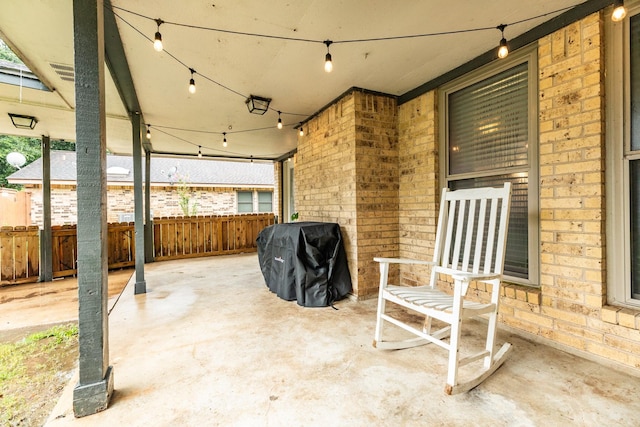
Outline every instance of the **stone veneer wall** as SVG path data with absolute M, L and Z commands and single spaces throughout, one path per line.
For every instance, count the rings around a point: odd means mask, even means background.
M 191 200 L 197 202 L 197 215 L 224 215 L 237 213 L 237 206 L 236 191 L 271 191 L 270 189 L 242 188 L 212 188 L 192 187 L 191 192 Z M 77 199 L 75 186 L 53 186 L 51 192 L 52 225 L 77 224 Z M 175 187 L 151 187 L 151 206 L 152 216 L 156 218 L 166 216 L 182 216 L 183 212 L 179 205 L 179 198 Z M 134 210 L 133 197 L 133 187 L 111 186 L 108 189 L 108 207 L 107 222 L 119 222 L 119 214 L 132 214 Z M 42 226 L 43 216 L 42 191 L 40 187 L 26 189 L 32 196 L 31 222 L 35 225 Z M 257 206 L 257 200 L 254 200 L 254 206 Z

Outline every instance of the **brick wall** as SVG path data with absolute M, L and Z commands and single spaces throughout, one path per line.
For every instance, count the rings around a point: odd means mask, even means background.
M 395 98 L 357 91 L 354 94 L 355 118 L 355 188 L 357 240 L 358 297 L 377 294 L 379 276 L 377 263 L 373 262 L 373 258 L 390 249 L 396 249 L 398 240 L 398 147 L 397 124 L 397 104 Z
M 516 309 L 513 317 L 505 316 L 504 321 L 568 346 L 640 368 L 640 334 L 635 323 L 624 326 L 619 317 L 611 316 L 612 308 L 606 307 L 605 216 L 605 134 L 604 51 L 603 14 L 594 14 L 539 41 L 540 161 L 540 186 L 541 299 L 539 305 L 530 305 L 531 314 L 526 317 Z
M 499 318 L 502 324 L 531 337 L 587 357 L 597 357 L 633 368 L 640 368 L 640 310 L 607 306 L 605 247 L 605 170 L 604 15 L 597 12 L 538 41 L 539 167 L 540 287 L 528 287 L 512 284 L 503 285 Z M 296 201 L 301 218 L 340 222 L 346 235 L 348 258 L 358 297 L 374 296 L 378 283 L 377 266 L 369 260 L 376 255 L 431 259 L 440 189 L 438 179 L 437 90 L 398 106 L 396 119 L 397 143 L 392 128 L 391 98 L 354 92 L 345 96 L 310 121 L 307 135 L 299 140 L 296 168 Z M 424 271 L 404 269 L 396 273 L 406 285 L 428 282 Z M 482 285 L 472 285 L 468 293 L 474 298 L 486 300 L 488 295 Z
M 338 223 L 341 228 L 355 295 L 359 297 L 375 292 L 377 287 L 377 267 L 372 259 L 388 246 L 397 247 L 397 159 L 396 98 L 353 89 L 334 104 L 321 112 L 303 126 L 306 135 L 299 137 L 295 175 L 296 189 L 295 194 L 297 211 L 301 221 L 321 221 Z
M 257 200 L 255 191 L 272 191 L 267 189 L 245 188 L 214 188 L 192 187 L 190 191 L 191 201 L 197 203 L 197 215 L 220 215 L 237 213 L 237 206 L 236 191 L 254 191 L 254 207 L 257 208 Z M 51 193 L 52 225 L 77 224 L 77 198 L 75 186 L 52 186 Z M 179 205 L 179 197 L 175 187 L 151 187 L 151 209 L 153 217 L 174 216 L 183 216 L 183 212 Z M 134 210 L 134 196 L 132 187 L 123 187 L 109 186 L 108 191 L 107 222 L 119 222 L 119 214 L 132 214 Z M 34 225 L 42 226 L 43 218 L 42 191 L 40 187 L 27 189 L 32 195 L 31 219 Z
M 399 195 L 400 206 L 399 215 L 399 256 L 405 258 L 432 260 L 438 214 L 440 191 L 441 186 L 438 181 L 438 157 L 436 96 L 434 92 L 430 92 L 399 106 L 399 174 L 400 178 Z M 402 266 L 402 283 L 410 285 L 425 284 L 426 268 Z

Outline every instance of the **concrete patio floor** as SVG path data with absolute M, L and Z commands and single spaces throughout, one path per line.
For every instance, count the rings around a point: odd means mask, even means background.
M 383 351 L 372 348 L 376 303 L 375 299 L 358 302 L 343 299 L 333 308 L 305 308 L 278 298 L 265 287 L 255 254 L 154 263 L 146 266 L 147 294 L 134 296 L 132 278 L 110 315 L 110 361 L 114 370 L 115 391 L 107 411 L 83 418 L 73 418 L 72 393 L 77 380 L 71 380 L 46 426 L 379 426 L 527 426 L 572 425 L 583 426 L 631 426 L 640 424 L 640 378 L 500 330 L 498 342 L 510 341 L 514 347 L 511 357 L 498 371 L 473 391 L 449 397 L 443 393 L 446 373 L 446 351 L 431 345 L 399 351 Z M 482 328 L 480 321 L 471 327 Z M 476 341 L 474 331 L 469 336 Z

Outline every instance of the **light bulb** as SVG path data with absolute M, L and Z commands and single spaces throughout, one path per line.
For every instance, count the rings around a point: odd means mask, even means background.
M 150 140 L 151 138 L 150 125 L 147 125 L 146 138 Z
M 157 30 L 154 37 L 154 48 L 157 52 L 161 52 L 163 50 L 163 46 L 161 32 L 160 34 L 159 28 L 162 23 L 164 23 L 165 22 L 160 19 L 155 19 L 157 26 Z
M 189 68 L 190 74 L 191 72 L 191 77 L 189 83 L 189 91 L 192 95 L 193 94 L 196 92 L 196 88 L 195 84 L 194 75 L 196 71 L 192 68 Z
M 618 22 L 622 20 L 626 17 L 626 9 L 625 9 L 623 0 L 619 0 L 615 2 L 615 6 L 614 10 L 612 14 L 612 19 L 614 22 Z
M 202 158 L 201 146 L 199 146 L 198 155 L 199 158 Z
M 223 132 L 223 147 L 227 147 L 227 145 L 226 132 Z
M 507 57 L 509 53 L 509 51 L 505 37 L 501 39 L 498 51 L 498 56 L 501 60 Z
M 325 57 L 325 61 L 324 68 L 325 72 L 330 73 L 333 69 L 331 53 L 327 53 Z
M 299 132 L 299 136 L 304 136 L 304 132 L 302 127 L 300 127 Z
M 278 112 L 278 118 L 277 127 L 278 129 L 282 129 L 283 127 L 282 121 L 280 116 L 281 112 L 279 110 Z
M 329 51 L 329 46 L 333 43 L 331 40 L 327 40 L 323 42 L 327 47 L 327 53 L 325 56 L 325 61 L 324 68 L 325 72 L 329 73 L 333 70 L 332 57 Z
M 163 49 L 162 37 L 160 32 L 159 31 L 155 33 L 154 44 L 154 48 L 157 52 L 161 52 Z
M 497 56 L 498 54 L 498 58 L 503 59 L 507 57 L 509 53 L 509 49 L 508 47 L 506 38 L 504 36 L 504 31 L 507 26 L 507 24 L 501 24 L 496 27 L 501 33 L 501 37 L 502 37 L 500 41 Z

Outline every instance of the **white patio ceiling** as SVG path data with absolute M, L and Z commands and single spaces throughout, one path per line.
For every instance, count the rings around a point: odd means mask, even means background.
M 560 14 L 563 9 L 581 4 L 581 0 L 543 0 L 516 2 L 509 0 L 476 1 L 464 0 L 412 0 L 391 2 L 387 0 L 190 0 L 186 1 L 112 0 L 113 11 L 145 122 L 151 125 L 153 151 L 194 155 L 200 146 L 205 155 L 275 159 L 296 148 L 297 134 L 293 128 L 350 88 L 355 87 L 396 95 L 402 95 L 496 47 L 501 37 L 495 26 L 506 23 L 505 37 L 510 40 Z M 48 92 L 0 83 L 0 133 L 34 136 L 48 135 L 53 139 L 75 140 L 74 83 L 61 77 L 60 66 L 73 67 L 73 21 L 71 0 L 3 0 L 0 16 L 0 34 L 42 81 L 56 91 Z M 108 148 L 116 154 L 131 154 L 131 126 L 116 87 L 107 70 L 106 99 Z M 263 115 L 249 114 L 244 99 L 250 94 L 272 98 L 271 110 Z M 34 131 L 20 131 L 12 126 L 8 112 L 36 116 L 39 121 Z M 159 53 L 154 50 L 151 41 L 157 28 L 155 18 L 167 21 L 160 26 L 165 50 Z M 324 73 L 323 64 L 327 49 L 323 40 L 332 40 L 333 73 Z M 343 41 L 441 33 L 455 33 L 411 38 L 341 43 Z M 188 93 L 189 67 L 195 70 L 196 94 Z M 283 130 L 276 129 L 278 110 L 282 112 Z M 228 147 L 222 147 L 223 132 L 227 132 Z M 193 27 L 203 27 L 235 32 L 231 33 Z M 305 39 L 309 41 L 288 40 L 283 38 Z

